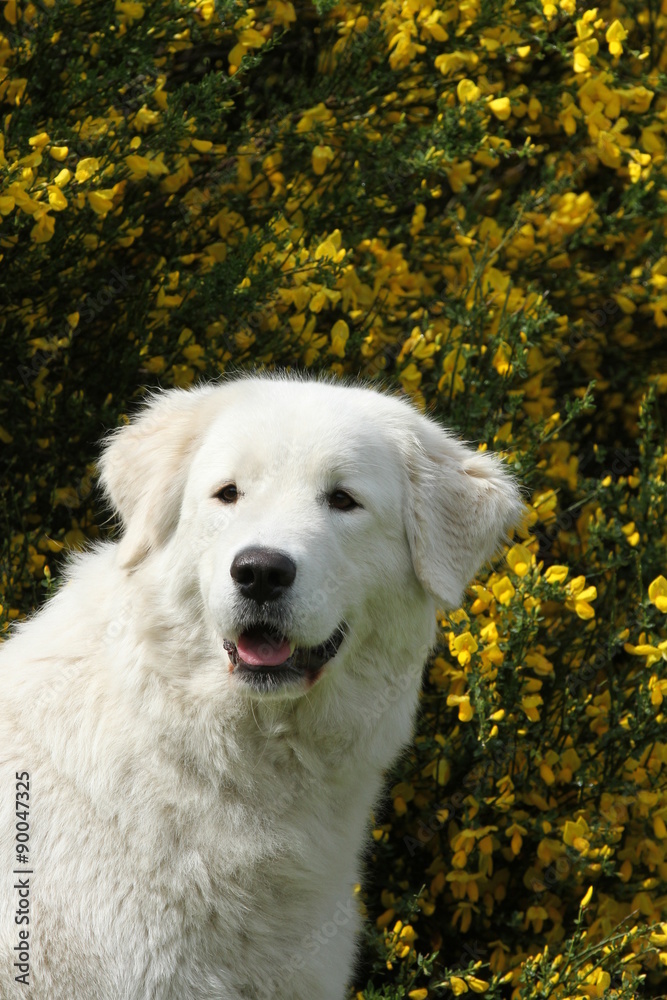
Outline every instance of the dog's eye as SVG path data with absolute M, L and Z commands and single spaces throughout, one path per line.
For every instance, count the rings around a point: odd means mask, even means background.
M 329 506 L 334 509 L 342 511 L 347 511 L 360 506 L 349 493 L 343 490 L 334 490 L 328 497 Z
M 228 504 L 235 503 L 239 495 L 236 485 L 232 483 L 230 483 L 221 488 L 215 495 L 215 497 L 223 502 Z

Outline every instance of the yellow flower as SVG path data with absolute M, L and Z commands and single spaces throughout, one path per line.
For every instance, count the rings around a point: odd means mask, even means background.
M 424 225 L 426 214 L 426 206 L 422 204 L 418 204 L 416 207 L 412 217 L 410 228 L 410 233 L 413 237 L 418 235 L 424 227 Z
M 142 361 L 142 368 L 151 373 L 156 374 L 160 374 L 166 369 L 166 363 L 163 356 L 155 356 Z
M 497 601 L 502 605 L 508 605 L 516 592 L 513 585 L 507 576 L 503 576 L 498 582 L 492 584 L 491 589 Z
M 474 710 L 470 703 L 469 695 L 460 696 L 454 695 L 448 695 L 447 700 L 447 705 L 451 707 L 454 706 L 458 706 L 458 715 L 459 721 L 466 722 L 470 721 L 474 715 Z
M 173 385 L 177 387 L 186 388 L 191 385 L 195 375 L 195 370 L 191 367 L 186 365 L 174 364 L 172 367 L 172 377 Z
M 16 0 L 8 0 L 5 4 L 3 14 L 8 23 L 14 26 L 17 24 L 18 19 L 18 15 L 16 3 Z
M 97 191 L 88 193 L 88 200 L 91 207 L 96 214 L 104 216 L 113 208 L 113 202 L 109 196 L 112 192 L 106 191 Z
M 542 779 L 548 786 L 553 785 L 555 781 L 555 777 L 552 769 L 546 762 L 542 762 L 539 768 L 539 772 Z
M 94 157 L 82 158 L 77 165 L 75 175 L 75 179 L 78 183 L 82 183 L 94 176 L 100 170 L 100 162 L 98 158 Z
M 449 985 L 455 996 L 458 996 L 468 992 L 468 987 L 464 979 L 452 975 L 449 980 Z
M 143 4 L 134 0 L 116 0 L 115 7 L 116 12 L 127 18 L 131 22 L 142 19 L 145 13 L 145 9 Z
M 512 370 L 511 359 L 511 349 L 507 343 L 503 341 L 498 345 L 492 360 L 492 365 L 501 376 L 510 375 Z
M 389 63 L 392 69 L 399 69 L 407 67 L 415 55 L 425 52 L 427 47 L 414 41 L 417 30 L 416 26 L 412 20 L 405 20 L 397 32 L 392 37 L 389 43 L 390 54 Z
M 390 907 L 386 910 L 377 918 L 376 922 L 376 926 L 381 930 L 385 929 L 394 918 L 396 914 L 394 909 Z
M 615 19 L 605 33 L 605 38 L 608 44 L 609 49 L 611 56 L 620 56 L 623 51 L 623 47 L 622 42 L 628 37 L 628 33 L 619 20 Z
M 511 837 L 511 850 L 516 857 L 520 852 L 523 841 L 523 835 L 527 834 L 527 829 L 515 822 L 509 826 L 505 832 L 506 837 Z
M 467 185 L 476 182 L 476 176 L 471 167 L 471 161 L 467 159 L 461 161 L 455 160 L 451 166 L 444 168 L 451 188 L 454 193 L 460 193 Z
M 152 126 L 158 123 L 160 119 L 160 112 L 149 108 L 144 104 L 135 114 L 132 118 L 132 125 L 137 131 L 142 132 L 146 131 Z
M 561 95 L 561 100 L 563 104 L 563 109 L 559 112 L 557 116 L 563 127 L 567 135 L 573 135 L 576 131 L 576 120 L 582 118 L 582 113 L 574 101 L 573 97 L 568 93 Z
M 649 598 L 656 607 L 663 613 L 667 613 L 667 580 L 663 575 L 659 575 L 649 586 L 648 591 Z
M 67 199 L 57 185 L 50 185 L 48 189 L 48 198 L 50 207 L 56 211 L 62 211 L 67 207 L 68 203 Z
M 316 122 L 330 125 L 335 123 L 335 119 L 332 112 L 322 103 L 319 104 L 305 111 L 297 124 L 296 129 L 296 133 L 303 133 L 311 131 Z
M 420 989 L 416 989 L 409 992 L 408 995 L 409 1000 L 425 1000 L 428 996 L 428 990 L 422 988 Z
M 653 933 L 650 937 L 651 942 L 663 948 L 667 945 L 667 923 L 660 923 L 660 932 Z
M 549 915 L 546 909 L 539 905 L 529 906 L 526 912 L 526 926 L 531 923 L 535 933 L 540 934 L 542 931 L 544 921 L 548 919 Z
M 597 599 L 597 591 L 596 587 L 592 585 L 588 587 L 585 586 L 586 581 L 584 576 L 580 576 L 573 579 L 569 584 L 567 589 L 570 596 L 565 603 L 565 607 L 569 610 L 573 611 L 582 619 L 587 620 L 595 617 L 595 611 L 589 602 Z
M 337 263 L 341 262 L 345 256 L 345 250 L 341 248 L 341 234 L 340 230 L 336 230 L 321 243 L 317 247 L 314 254 L 315 260 L 327 259 L 328 258 Z
M 71 179 L 73 175 L 71 171 L 66 168 L 62 168 L 54 178 L 54 183 L 57 187 L 61 188 L 67 185 Z
M 540 717 L 538 709 L 538 706 L 543 704 L 543 698 L 538 694 L 530 694 L 528 695 L 524 695 L 521 702 L 521 706 L 527 717 L 532 722 L 539 721 Z
M 463 104 L 473 102 L 479 99 L 481 92 L 480 88 L 470 79 L 464 78 L 457 84 L 457 94 L 459 101 Z
M 633 521 L 623 525 L 621 529 L 623 534 L 627 537 L 629 544 L 634 547 L 639 543 L 640 539 L 639 532 L 636 531 L 635 526 L 635 522 Z
M 511 106 L 510 99 L 506 96 L 491 100 L 489 103 L 489 107 L 491 111 L 499 120 L 504 121 L 508 120 L 511 114 Z
M 347 323 L 343 320 L 338 320 L 331 329 L 331 344 L 330 353 L 340 358 L 344 358 L 346 344 L 349 337 L 349 328 Z
M 473 635 L 469 632 L 465 632 L 460 635 L 450 639 L 450 651 L 456 656 L 458 661 L 461 666 L 467 665 L 471 660 L 471 654 L 477 651 L 478 644 Z
M 49 241 L 53 236 L 55 229 L 55 220 L 53 216 L 46 213 L 40 217 L 38 222 L 32 227 L 30 235 L 32 240 L 36 243 L 44 243 Z
M 441 758 L 437 763 L 435 770 L 435 777 L 438 784 L 443 786 L 449 783 L 451 775 L 451 766 L 448 760 Z
M 575 822 L 568 820 L 565 824 L 562 837 L 564 843 L 568 846 L 574 847 L 582 853 L 588 848 L 589 844 L 586 838 L 590 831 L 588 825 L 583 817 L 579 817 Z
M 523 545 L 517 544 L 508 551 L 506 558 L 507 563 L 515 574 L 520 577 L 524 576 L 529 572 L 531 565 L 534 560 L 531 552 Z
M 444 75 L 448 75 L 459 71 L 464 68 L 473 68 L 477 66 L 479 62 L 479 58 L 475 53 L 471 52 L 456 51 L 449 53 L 444 53 L 436 57 L 434 61 L 435 67 Z
M 622 104 L 623 108 L 629 111 L 641 114 L 645 113 L 651 104 L 654 92 L 648 89 L 644 85 L 631 87 L 618 91 L 618 95 Z
M 449 36 L 447 32 L 439 22 L 441 18 L 447 16 L 441 11 L 435 10 L 426 17 L 419 16 L 422 37 L 426 34 L 431 36 L 434 40 L 442 42 L 447 40 Z M 424 13 L 428 13 L 429 3 L 421 5 L 424 9 Z
M 239 32 L 238 41 L 229 53 L 228 59 L 230 67 L 239 67 L 244 56 L 249 50 L 259 48 L 265 43 L 266 39 L 261 33 L 251 26 L 250 26 Z
M 649 667 L 662 659 L 667 660 L 667 639 L 655 646 L 647 643 L 641 643 L 642 636 L 640 636 L 640 644 L 635 646 L 628 643 L 624 644 L 624 649 L 632 655 L 642 656 L 646 656 L 646 665 Z M 653 704 L 660 704 L 662 699 L 658 702 L 654 701 Z M 648 688 L 651 688 L 651 683 Z
M 399 375 L 400 381 L 406 393 L 411 394 L 415 393 L 421 384 L 422 374 L 412 361 Z
M 585 995 L 594 998 L 602 998 L 608 995 L 608 989 L 611 982 L 611 978 L 608 972 L 599 968 L 597 968 L 588 974 L 585 980 L 586 988 Z
M 335 155 L 333 149 L 328 145 L 318 145 L 313 148 L 311 159 L 313 170 L 319 177 L 324 174 L 329 163 L 334 159 Z
M 548 523 L 555 518 L 554 512 L 557 505 L 557 497 L 554 490 L 548 490 L 543 493 L 537 494 L 531 504 L 536 511 L 538 516 L 543 522 Z
M 531 669 L 540 676 L 548 676 L 553 673 L 553 665 L 538 649 L 530 652 L 525 655 L 524 660 L 525 665 Z M 542 650 L 544 647 L 540 647 Z
M 309 303 L 309 307 L 310 311 L 317 314 L 323 310 L 328 308 L 340 298 L 340 294 L 325 287 L 313 285 L 314 293 Z
M 417 936 L 417 934 L 412 926 L 408 924 L 403 925 L 400 920 L 395 924 L 394 931 L 394 935 L 399 937 L 396 947 L 396 952 L 399 958 L 405 958 L 410 952 Z
M 296 20 L 296 14 L 293 4 L 287 0 L 269 0 L 268 7 L 273 21 L 283 27 L 287 27 Z
M 131 179 L 135 181 L 141 180 L 147 176 L 157 176 L 169 173 L 169 171 L 163 160 L 164 153 L 160 152 L 158 155 L 152 158 L 136 154 L 127 155 L 124 159 L 131 172 Z

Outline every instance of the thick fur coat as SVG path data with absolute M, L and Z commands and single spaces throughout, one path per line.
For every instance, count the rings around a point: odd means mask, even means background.
M 366 388 L 292 378 L 255 376 L 154 396 L 137 418 L 109 438 L 101 462 L 101 481 L 124 526 L 122 536 L 76 557 L 59 592 L 0 647 L 0 852 L 3 886 L 0 896 L 0 998 L 8 1000 L 343 1000 L 353 968 L 360 918 L 353 898 L 372 805 L 380 793 L 384 773 L 411 738 L 423 665 L 435 635 L 435 608 L 458 607 L 466 584 L 520 516 L 518 489 L 495 457 L 469 449 L 402 400 Z M 29 865 L 17 861 L 17 829 L 15 787 L 23 772 L 29 774 Z M 22 982 L 20 956 L 30 959 Z

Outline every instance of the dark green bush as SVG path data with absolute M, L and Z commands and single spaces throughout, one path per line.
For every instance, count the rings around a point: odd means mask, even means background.
M 93 487 L 97 440 L 131 409 L 146 385 L 184 385 L 237 367 L 278 365 L 370 377 L 403 390 L 467 438 L 504 452 L 525 486 L 530 517 L 503 560 L 476 582 L 463 609 L 442 619 L 441 647 L 429 667 L 416 746 L 392 777 L 392 792 L 375 818 L 373 860 L 361 896 L 371 927 L 356 987 L 358 997 L 420 999 L 472 992 L 494 999 L 665 996 L 667 841 L 665 425 L 667 23 L 665 4 L 614 0 L 601 6 L 491 0 L 334 3 L 238 2 L 6 0 L 0 40 L 0 281 L 2 308 L 3 620 L 5 628 L 47 595 L 66 551 L 111 530 Z

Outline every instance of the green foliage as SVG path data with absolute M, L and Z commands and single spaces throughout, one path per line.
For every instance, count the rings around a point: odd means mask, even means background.
M 441 618 L 440 644 L 427 670 L 417 742 L 391 778 L 391 792 L 375 817 L 373 854 L 361 896 L 370 924 L 355 990 L 368 1000 L 483 994 L 490 999 L 664 996 L 667 959 L 667 740 L 665 401 L 667 13 L 641 0 L 608 3 L 398 0 L 332 3 L 140 0 L 6 0 L 0 36 L 0 282 L 3 355 L 0 448 L 3 464 L 2 626 L 6 628 L 49 595 L 67 552 L 112 531 L 93 488 L 98 439 L 130 412 L 148 385 L 181 386 L 240 367 L 283 366 L 364 377 L 403 391 L 470 441 L 503 452 L 525 489 L 528 519 L 499 561 L 472 585 L 464 608 Z

